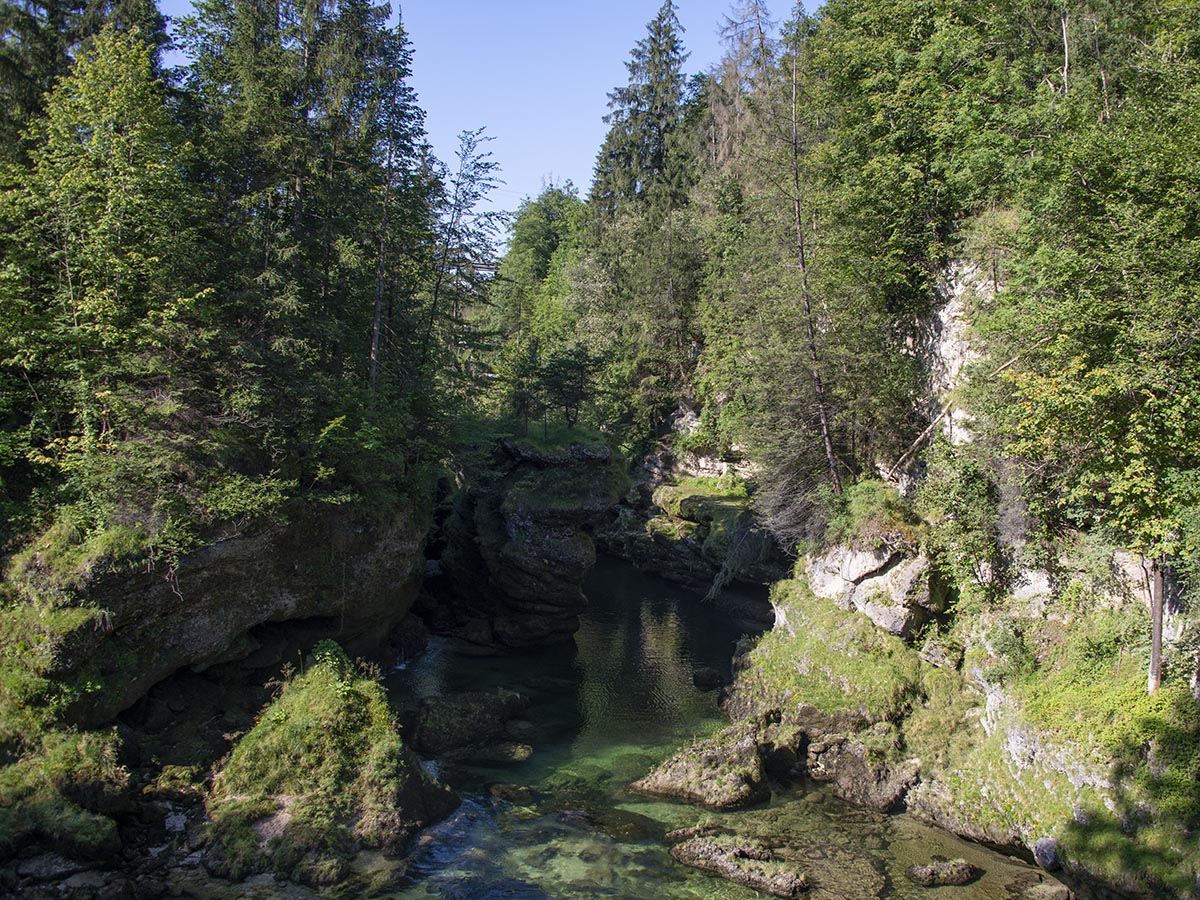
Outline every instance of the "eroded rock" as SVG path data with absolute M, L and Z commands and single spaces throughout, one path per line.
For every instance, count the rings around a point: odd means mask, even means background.
M 952 860 L 935 856 L 928 864 L 909 866 L 905 871 L 906 878 L 925 887 L 967 885 L 983 874 L 981 869 L 963 859 Z
M 618 499 L 623 478 L 608 449 L 577 442 L 548 452 L 524 441 L 502 441 L 493 446 L 490 460 L 466 472 L 467 487 L 460 493 L 443 531 L 447 546 L 440 562 L 451 584 L 453 603 L 490 624 L 490 638 L 511 648 L 551 644 L 569 639 L 579 627 L 578 615 L 587 604 L 581 586 L 595 562 L 595 547 L 589 531 Z

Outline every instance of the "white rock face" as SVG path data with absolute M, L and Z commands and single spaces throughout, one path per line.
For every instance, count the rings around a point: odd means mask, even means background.
M 939 310 L 926 365 L 929 374 L 930 406 L 929 415 L 933 417 L 941 413 L 952 391 L 962 383 L 965 368 L 980 358 L 981 353 L 973 341 L 967 316 L 968 306 L 974 302 L 987 302 L 994 294 L 994 285 L 976 264 L 960 260 L 951 263 L 937 286 L 938 293 L 946 299 Z M 972 417 L 966 410 L 954 407 L 941 422 L 941 431 L 953 445 L 969 443 L 973 438 L 970 428 Z
M 805 561 L 808 583 L 817 597 L 834 601 L 844 609 L 854 609 L 868 616 L 876 626 L 889 633 L 907 639 L 936 611 L 942 599 L 935 585 L 928 561 L 923 554 L 914 557 L 884 546 L 871 549 L 858 549 L 839 545 L 817 555 L 810 555 Z

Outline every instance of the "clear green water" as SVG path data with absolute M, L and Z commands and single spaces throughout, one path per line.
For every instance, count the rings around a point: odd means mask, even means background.
M 692 672 L 703 665 L 727 672 L 740 629 L 718 611 L 672 585 L 612 561 L 602 560 L 587 587 L 591 603 L 572 651 L 482 658 L 458 656 L 440 641 L 410 670 L 396 673 L 388 686 L 409 696 L 501 686 L 527 694 L 535 755 L 523 764 L 507 768 L 445 767 L 438 773 L 465 796 L 459 812 L 421 837 L 400 890 L 393 883 L 381 894 L 388 897 L 481 900 L 496 898 L 707 898 L 747 900 L 764 896 L 673 862 L 660 840 L 664 831 L 719 816 L 683 805 L 651 801 L 628 794 L 624 788 L 679 746 L 722 725 L 714 694 L 693 687 Z M 781 792 L 769 807 L 724 816 L 741 831 L 766 837 L 783 835 L 809 859 L 813 900 L 852 900 L 882 897 L 971 900 L 999 900 L 1016 895 L 1016 884 L 1037 878 L 1029 867 L 900 817 L 887 817 L 847 806 L 822 790 Z M 920 888 L 902 876 L 908 864 L 927 863 L 933 854 L 967 858 L 985 870 L 985 876 L 968 887 Z M 499 783 L 530 788 L 516 803 L 493 798 L 487 790 Z

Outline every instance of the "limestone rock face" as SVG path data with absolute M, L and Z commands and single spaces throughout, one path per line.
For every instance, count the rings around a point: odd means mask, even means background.
M 619 497 L 623 477 L 609 449 L 576 443 L 560 450 L 544 451 L 520 441 L 501 441 L 494 447 L 488 464 L 465 474 L 465 483 L 445 528 L 446 546 L 441 563 L 452 584 L 457 604 L 470 616 L 487 620 L 497 643 L 514 647 L 549 644 L 569 639 L 578 628 L 578 614 L 587 604 L 581 588 L 596 559 L 591 530 Z
M 392 626 L 404 618 L 415 600 L 424 573 L 423 544 L 428 523 L 412 511 L 397 510 L 385 521 L 350 510 L 309 511 L 287 526 L 269 525 L 207 546 L 181 559 L 172 571 L 162 564 L 131 574 L 104 576 L 89 589 L 89 597 L 105 614 L 100 628 L 89 622 L 71 642 L 56 674 L 67 679 L 80 673 L 103 683 L 103 689 L 85 695 L 69 712 L 75 720 L 86 726 L 106 722 L 135 702 L 155 684 L 175 672 L 190 667 L 197 670 L 250 656 L 262 648 L 261 626 L 284 623 L 304 623 L 313 637 L 337 638 L 352 653 L 368 653 L 384 643 Z
M 947 588 L 924 554 L 908 555 L 900 550 L 885 546 L 864 549 L 839 545 L 806 559 L 807 579 L 816 597 L 836 601 L 843 609 L 855 609 L 868 616 L 881 630 L 910 641 L 923 625 L 946 608 Z

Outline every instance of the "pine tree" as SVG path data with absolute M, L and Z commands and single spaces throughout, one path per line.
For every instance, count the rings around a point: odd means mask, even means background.
M 668 174 L 672 135 L 679 125 L 683 107 L 685 78 L 683 68 L 687 58 L 681 39 L 683 30 L 678 21 L 674 0 L 667 0 L 647 27 L 647 36 L 636 44 L 626 65 L 629 76 L 628 84 L 609 93 L 610 112 L 604 119 L 611 126 L 597 162 L 592 197 L 593 203 L 611 214 L 619 203 L 648 198 Z

